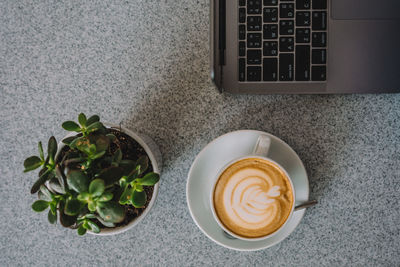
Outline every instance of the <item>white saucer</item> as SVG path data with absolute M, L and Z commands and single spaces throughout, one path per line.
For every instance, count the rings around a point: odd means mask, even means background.
M 271 144 L 268 157 L 279 163 L 288 173 L 292 179 L 294 186 L 296 198 L 295 201 L 298 204 L 308 201 L 309 193 L 309 184 L 307 174 L 303 164 L 301 160 L 296 153 L 290 146 L 280 139 L 270 134 L 259 131 L 251 130 L 241 130 L 228 133 L 219 137 L 207 145 L 196 157 L 189 171 L 186 189 L 187 202 L 191 216 L 199 228 L 203 231 L 205 235 L 218 244 L 227 248 L 243 251 L 251 251 L 263 249 L 273 246 L 288 237 L 300 222 L 305 212 L 305 209 L 293 212 L 293 215 L 279 233 L 266 239 L 259 241 L 248 241 L 227 238 L 213 217 L 210 205 L 209 198 L 212 188 L 213 180 L 222 166 L 237 158 L 251 154 L 253 149 L 260 134 L 267 134 L 271 139 Z

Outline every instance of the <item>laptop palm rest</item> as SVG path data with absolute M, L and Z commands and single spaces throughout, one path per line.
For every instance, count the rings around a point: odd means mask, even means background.
M 400 19 L 400 0 L 331 0 L 331 13 L 332 19 L 343 20 L 381 20 Z

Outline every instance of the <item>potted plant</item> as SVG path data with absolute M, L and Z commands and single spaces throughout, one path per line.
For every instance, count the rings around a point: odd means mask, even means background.
M 62 127 L 66 130 L 72 132 L 58 146 L 55 138 L 51 137 L 48 143 L 47 156 L 45 156 L 41 141 L 38 145 L 40 156 L 31 156 L 24 161 L 25 172 L 40 168 L 39 177 L 30 190 L 32 194 L 38 193 L 38 200 L 32 204 L 32 209 L 37 212 L 42 212 L 48 209 L 48 221 L 53 224 L 59 219 L 60 223 L 65 227 L 76 229 L 79 235 L 84 235 L 87 231 L 98 234 L 113 234 L 124 231 L 138 223 L 148 212 L 154 203 L 158 190 L 160 153 L 152 140 L 147 137 L 142 137 L 126 129 L 119 127 L 111 127 L 100 122 L 99 116 L 95 115 L 88 118 L 82 113 L 78 117 L 78 123 L 71 121 L 63 122 Z

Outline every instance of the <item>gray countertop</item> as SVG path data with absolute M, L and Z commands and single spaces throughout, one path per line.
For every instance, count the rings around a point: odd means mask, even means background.
M 180 265 L 335 266 L 400 266 L 400 95 L 295 95 L 249 96 L 220 95 L 209 80 L 209 4 L 208 0 L 66 1 L 36 1 L 2 0 L 0 4 L 0 171 L 2 181 L 0 185 L 0 266 L 28 265 L 71 266 L 79 265 Z M 159 195 L 155 206 L 150 213 L 136 228 L 116 236 L 100 237 L 89 235 L 82 237 L 62 227 L 48 224 L 46 215 L 34 213 L 29 206 L 36 198 L 28 193 L 35 175 L 22 173 L 24 158 L 36 153 L 38 140 L 45 142 L 51 134 L 60 139 L 66 134 L 60 126 L 63 120 L 75 119 L 81 111 L 90 114 L 99 114 L 104 121 L 123 124 L 132 130 L 148 134 L 159 144 L 164 160 Z M 207 238 L 192 221 L 186 202 L 185 189 L 188 170 L 198 152 L 214 138 L 236 129 L 255 129 L 269 132 L 285 140 L 301 157 L 309 174 L 311 197 L 320 200 L 319 206 L 308 210 L 298 228 L 285 240 L 272 248 L 256 252 L 237 252 L 219 246 Z

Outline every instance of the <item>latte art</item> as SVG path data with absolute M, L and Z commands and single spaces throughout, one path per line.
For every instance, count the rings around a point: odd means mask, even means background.
M 285 222 L 291 211 L 293 199 L 292 189 L 289 181 L 284 172 L 277 166 L 271 162 L 262 159 L 254 158 L 242 160 L 231 165 L 222 173 L 216 185 L 214 192 L 214 207 L 219 219 L 228 229 L 237 234 L 244 237 L 259 237 L 267 235 L 275 231 Z

